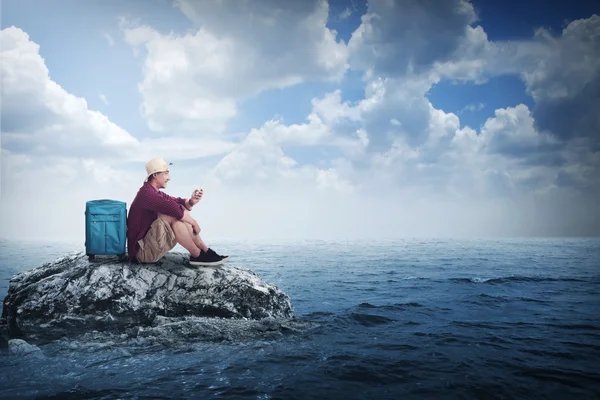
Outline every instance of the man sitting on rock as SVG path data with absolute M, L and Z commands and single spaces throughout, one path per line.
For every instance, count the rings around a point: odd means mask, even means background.
M 191 208 L 202 199 L 203 190 L 195 190 L 190 199 L 170 196 L 159 190 L 165 188 L 170 179 L 169 172 L 169 165 L 162 158 L 156 158 L 149 161 L 146 165 L 147 177 L 132 203 L 127 218 L 127 230 L 128 253 L 130 261 L 137 261 L 141 263 L 155 263 L 179 243 L 190 252 L 190 265 L 221 265 L 229 256 L 221 256 L 206 246 L 200 237 L 200 226 L 190 215 Z

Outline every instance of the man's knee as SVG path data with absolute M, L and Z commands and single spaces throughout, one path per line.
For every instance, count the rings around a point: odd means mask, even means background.
M 166 221 L 171 225 L 178 220 L 176 218 L 165 214 L 160 214 L 159 212 L 158 217 Z
M 171 227 L 173 227 L 177 224 L 189 225 L 192 226 L 188 223 L 171 216 L 163 214 L 158 214 L 158 218 L 160 218 L 168 222 Z
M 189 232 L 191 236 L 192 234 L 193 236 L 193 230 L 192 225 L 187 222 L 186 222 L 179 220 L 173 220 L 175 221 L 171 224 L 171 228 L 175 231 L 184 232 Z

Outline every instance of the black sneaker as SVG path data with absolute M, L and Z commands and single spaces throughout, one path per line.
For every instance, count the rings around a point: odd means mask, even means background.
M 222 264 L 224 262 L 221 258 L 209 255 L 208 253 L 202 251 L 198 257 L 194 257 L 190 255 L 189 263 L 192 265 L 203 266 L 214 266 Z
M 217 258 L 218 258 L 224 261 L 228 259 L 229 257 L 230 256 L 225 256 L 217 254 L 215 251 L 210 248 L 208 248 L 208 250 L 206 253 L 210 256 Z

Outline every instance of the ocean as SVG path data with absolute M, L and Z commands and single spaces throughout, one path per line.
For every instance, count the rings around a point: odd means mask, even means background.
M 62 341 L 39 346 L 44 357 L 0 357 L 0 399 L 73 397 L 95 399 L 132 398 L 267 399 L 600 399 L 600 238 L 541 238 L 527 239 L 434 240 L 416 239 L 393 241 L 314 241 L 275 243 L 221 241 L 213 244 L 217 251 L 231 255 L 230 264 L 249 268 L 290 295 L 296 319 L 314 322 L 314 327 L 304 332 L 293 332 L 277 339 L 257 339 L 234 342 L 162 342 L 158 344 L 97 339 L 92 341 Z M 17 272 L 32 269 L 72 251 L 83 251 L 83 244 L 0 241 L 0 297 L 6 296 L 10 278 Z

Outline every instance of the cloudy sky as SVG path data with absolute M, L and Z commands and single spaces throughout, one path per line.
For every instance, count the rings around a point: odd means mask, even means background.
M 1 104 L 1 237 L 78 240 L 83 238 L 85 201 L 107 197 L 131 203 L 145 176 L 144 163 L 155 156 L 173 162 L 168 194 L 187 197 L 196 186 L 205 186 L 205 198 L 193 211 L 206 239 L 390 239 L 402 237 L 579 236 L 600 234 L 600 20 L 600 8 L 589 2 L 536 1 L 332 0 L 262 1 L 162 0 L 146 1 L 6 0 L 2 2 L 0 42 Z

